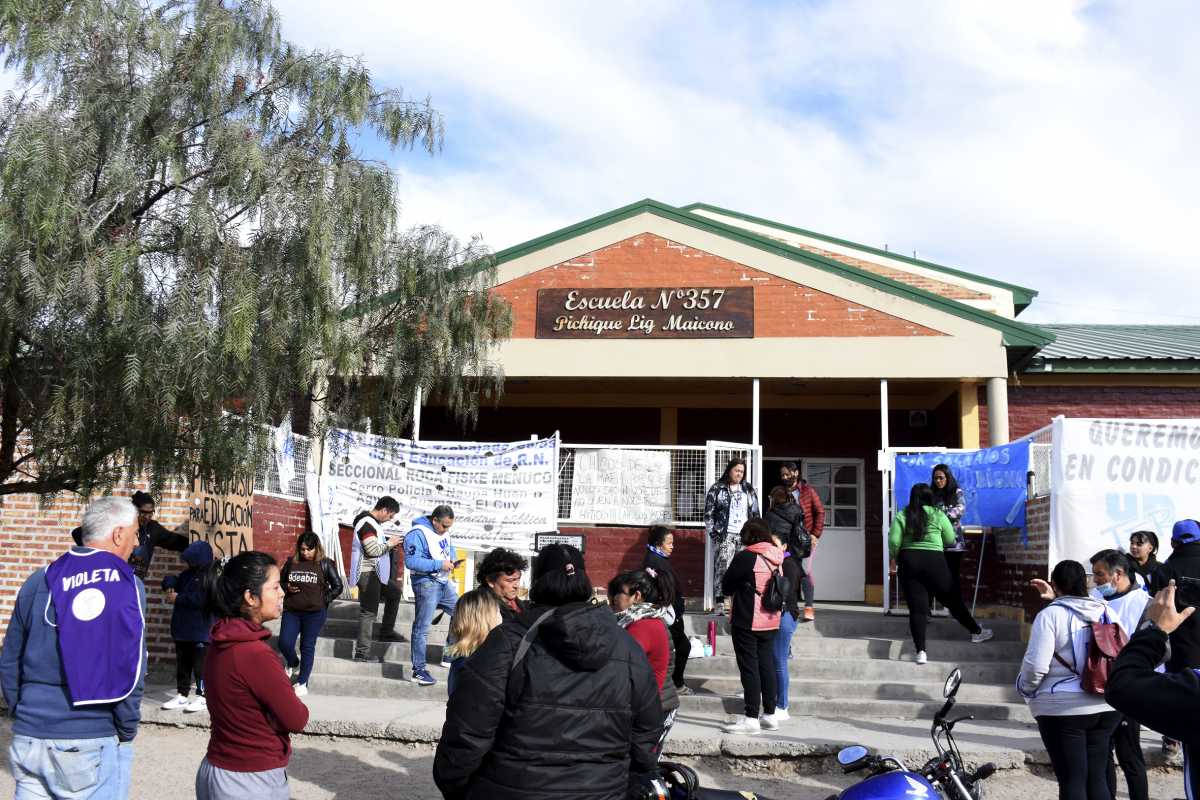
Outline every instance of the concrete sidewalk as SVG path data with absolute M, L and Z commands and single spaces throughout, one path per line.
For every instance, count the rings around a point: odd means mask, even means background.
M 802 760 L 810 764 L 813 771 L 837 771 L 833 756 L 843 747 L 856 743 L 897 757 L 912 766 L 919 766 L 936 753 L 929 735 L 931 720 L 874 718 L 860 720 L 795 717 L 781 724 L 780 730 L 751 737 L 725 735 L 719 728 L 724 719 L 684 711 L 678 718 L 664 748 L 668 757 L 718 757 L 755 761 Z M 416 744 L 436 744 L 445 715 L 445 686 L 441 683 L 428 688 L 428 699 L 380 699 L 322 695 L 312 691 L 304 700 L 312 714 L 305 734 L 383 740 Z M 972 768 L 989 761 L 1001 769 L 1024 769 L 1050 765 L 1035 725 L 1023 722 L 986 720 L 961 723 L 954 732 L 965 759 Z M 172 685 L 158 684 L 147 687 L 147 698 L 143 705 L 144 723 L 205 728 L 209 726 L 208 714 L 160 710 L 159 705 L 174 694 Z M 1175 766 L 1163 760 L 1159 736 L 1143 729 L 1143 746 L 1150 765 Z

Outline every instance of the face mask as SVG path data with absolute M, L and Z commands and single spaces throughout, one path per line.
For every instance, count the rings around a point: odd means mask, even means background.
M 1109 598 L 1116 594 L 1116 587 L 1110 583 L 1106 583 L 1097 587 L 1097 590 L 1100 595 L 1105 598 Z

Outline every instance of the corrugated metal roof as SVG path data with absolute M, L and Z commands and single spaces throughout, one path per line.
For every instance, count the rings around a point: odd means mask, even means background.
M 1038 358 L 1049 360 L 1200 360 L 1200 326 L 1150 325 L 1068 325 L 1044 324 L 1041 327 L 1053 333 L 1057 339 L 1038 352 Z

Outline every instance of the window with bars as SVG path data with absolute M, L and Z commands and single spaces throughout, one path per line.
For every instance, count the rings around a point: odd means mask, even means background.
M 833 461 L 805 460 L 802 466 L 805 479 L 816 490 L 826 509 L 825 526 L 833 528 L 862 528 L 862 476 L 863 466 L 861 461 Z

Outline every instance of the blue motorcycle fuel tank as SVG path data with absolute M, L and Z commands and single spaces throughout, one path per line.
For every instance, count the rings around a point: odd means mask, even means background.
M 896 771 L 873 776 L 843 791 L 839 796 L 839 800 L 938 800 L 940 795 L 931 783 L 917 773 Z

